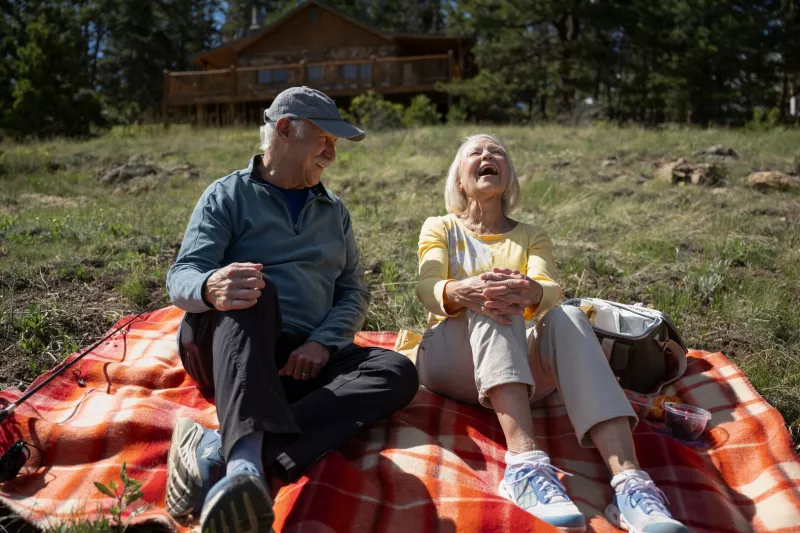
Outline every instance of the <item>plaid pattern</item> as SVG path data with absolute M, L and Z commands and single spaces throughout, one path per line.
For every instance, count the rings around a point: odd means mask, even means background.
M 87 387 L 81 388 L 68 370 L 20 408 L 0 428 L 0 450 L 21 438 L 44 448 L 44 467 L 36 473 L 37 450 L 19 478 L 0 486 L 0 501 L 18 514 L 41 526 L 70 518 L 90 517 L 112 503 L 95 489 L 93 481 L 117 480 L 124 460 L 132 477 L 142 481 L 146 511 L 134 518 L 134 523 L 153 519 L 182 532 L 190 529 L 171 520 L 164 509 L 167 452 L 173 425 L 178 416 L 188 416 L 207 426 L 216 426 L 214 405 L 202 397 L 179 363 L 174 336 L 183 312 L 171 306 L 148 314 L 77 363 Z M 429 531 L 466 532 L 555 532 L 495 494 L 503 473 L 504 437 L 492 411 L 456 403 L 422 390 L 407 408 L 377 423 L 324 458 L 295 484 L 274 487 L 277 532 L 307 531 L 345 533 Z M 694 532 L 800 532 L 800 464 L 780 415 L 755 392 L 740 370 L 722 355 L 693 351 L 685 376 L 667 391 L 713 412 L 705 446 L 690 447 L 660 433 L 656 426 L 642 420 L 634 434 L 641 464 L 670 498 L 672 513 Z M 563 480 L 569 493 L 587 517 L 590 531 L 601 533 L 616 531 L 601 516 L 612 495 L 607 473 L 595 450 L 579 448 L 561 400 L 553 394 L 534 410 L 537 441 L 558 466 L 576 475 Z M 394 346 L 395 333 L 362 333 L 356 339 L 360 345 Z M 22 395 L 17 390 L 0 391 L 0 404 L 12 401 Z

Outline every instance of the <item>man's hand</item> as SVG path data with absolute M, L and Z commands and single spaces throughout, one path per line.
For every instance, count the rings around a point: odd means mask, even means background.
M 213 273 L 206 281 L 203 288 L 203 294 L 207 302 L 220 311 L 225 311 L 245 309 L 254 306 L 261 294 L 261 289 L 265 286 L 261 273 L 263 265 L 252 263 L 232 263 Z
M 291 353 L 285 366 L 278 372 L 279 376 L 288 376 L 298 380 L 307 380 L 316 378 L 323 366 L 328 362 L 330 355 L 328 348 L 314 341 L 308 341 L 299 347 Z
M 486 300 L 485 307 L 493 313 L 502 315 L 523 313 L 525 308 L 538 305 L 541 301 L 544 290 L 540 284 L 516 270 L 501 268 L 495 268 L 491 271 L 481 275 L 481 279 L 486 282 L 486 288 L 483 293 Z

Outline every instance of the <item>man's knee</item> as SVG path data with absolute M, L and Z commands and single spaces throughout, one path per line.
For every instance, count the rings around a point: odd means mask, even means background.
M 261 290 L 261 296 L 259 300 L 278 302 L 278 288 L 274 281 L 265 273 L 262 273 L 262 279 L 265 285 Z
M 264 282 L 264 286 L 261 290 L 261 294 L 254 305 L 248 308 L 234 312 L 239 312 L 243 311 L 258 314 L 265 314 L 271 312 L 279 306 L 278 293 L 278 288 L 272 279 L 266 274 L 262 272 L 262 279 Z
M 417 392 L 419 387 L 419 380 L 417 370 L 415 366 L 411 360 L 399 353 L 387 350 L 384 353 L 379 364 L 385 371 L 389 387 L 397 397 L 398 403 L 402 403 L 401 407 L 406 405 L 413 399 Z

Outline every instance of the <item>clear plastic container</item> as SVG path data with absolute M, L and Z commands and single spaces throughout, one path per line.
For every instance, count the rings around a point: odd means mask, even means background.
M 635 413 L 639 419 L 643 419 L 647 418 L 650 412 L 653 403 L 647 400 L 628 398 L 628 399 Z
M 634 411 L 638 418 L 643 419 L 648 416 L 653 405 L 653 400 L 646 395 L 626 390 L 624 391 L 626 396 Z
M 701 408 L 681 403 L 665 402 L 665 421 L 667 426 L 671 431 L 673 436 L 681 440 L 690 441 L 697 440 L 703 433 L 707 424 L 711 417 L 709 412 Z

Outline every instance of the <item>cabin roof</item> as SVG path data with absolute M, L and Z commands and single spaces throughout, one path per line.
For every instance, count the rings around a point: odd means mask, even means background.
M 298 4 L 295 8 L 264 28 L 217 47 L 199 52 L 190 57 L 191 61 L 198 65 L 207 64 L 215 68 L 226 68 L 236 63 L 237 55 L 274 32 L 286 21 L 302 11 L 314 6 L 327 11 L 340 18 L 388 42 L 419 41 L 444 41 L 449 40 L 455 42 L 463 40 L 465 38 L 440 34 L 426 34 L 398 32 L 399 33 L 381 31 L 349 16 L 319 0 L 307 0 Z

